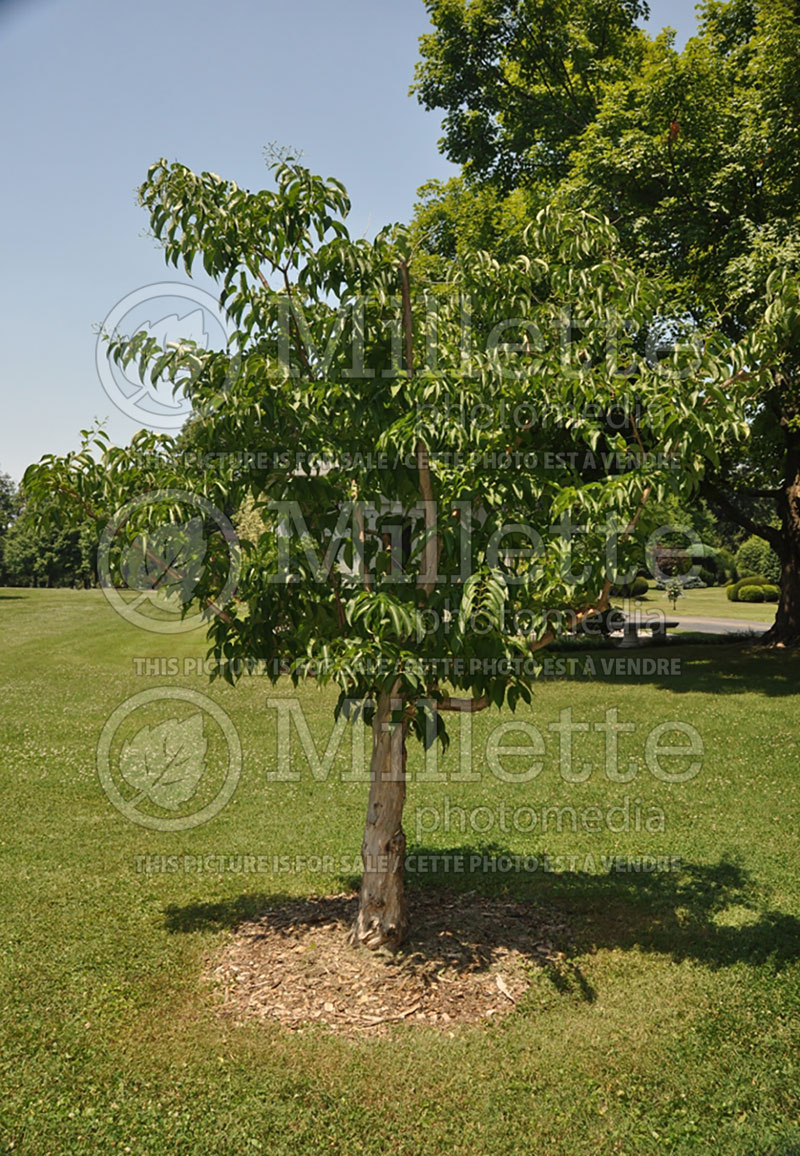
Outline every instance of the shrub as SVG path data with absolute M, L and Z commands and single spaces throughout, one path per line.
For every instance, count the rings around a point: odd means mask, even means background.
M 765 602 L 777 602 L 780 597 L 780 588 L 776 585 L 769 584 L 762 587 Z
M 754 535 L 744 541 L 737 552 L 735 558 L 736 566 L 739 574 L 743 577 L 754 575 L 764 576 L 764 581 L 771 584 L 777 583 L 780 578 L 780 560 L 768 542 Z
M 737 584 L 740 588 L 746 585 L 762 586 L 772 584 L 768 578 L 760 574 L 740 578 Z
M 702 567 L 699 574 L 699 578 L 704 582 L 706 586 L 712 586 L 716 584 L 718 579 L 716 573 L 704 567 Z
M 743 578 L 727 587 L 727 595 L 728 599 L 735 602 L 740 600 L 740 592 L 743 587 L 756 587 L 760 588 L 771 585 L 767 579 L 760 575 L 756 575 Z
M 760 586 L 755 586 L 745 585 L 739 590 L 738 597 L 738 602 L 753 603 L 765 602 L 764 588 Z
M 618 597 L 628 598 L 633 597 L 639 597 L 644 594 L 649 590 L 649 583 L 647 579 L 641 576 L 637 576 L 632 583 L 627 583 L 619 585 L 612 585 L 611 590 L 611 594 Z

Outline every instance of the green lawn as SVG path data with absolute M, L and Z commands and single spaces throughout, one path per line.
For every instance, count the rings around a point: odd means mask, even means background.
M 0 1002 L 2 1013 L 0 1152 L 60 1156 L 118 1152 L 162 1156 L 331 1153 L 592 1156 L 679 1153 L 789 1156 L 800 1151 L 800 767 L 798 747 L 798 656 L 747 651 L 733 645 L 650 648 L 633 654 L 680 662 L 646 676 L 629 671 L 590 677 L 542 680 L 520 717 L 543 735 L 543 768 L 530 782 L 503 781 L 489 770 L 489 733 L 512 715 L 486 712 L 474 718 L 472 782 L 460 775 L 457 736 L 434 781 L 413 750 L 406 823 L 410 850 L 462 849 L 530 857 L 564 870 L 418 875 L 409 894 L 443 885 L 557 904 L 574 930 L 563 969 L 537 973 L 525 1001 L 503 1022 L 444 1035 L 404 1024 L 386 1038 L 347 1041 L 315 1028 L 292 1036 L 269 1022 L 236 1027 L 216 1017 L 213 992 L 201 979 L 206 961 L 240 919 L 281 896 L 339 892 L 354 880 L 333 872 L 147 871 L 141 865 L 207 855 L 352 856 L 359 850 L 367 786 L 338 778 L 352 767 L 348 733 L 327 779 L 316 780 L 293 733 L 293 782 L 267 781 L 278 765 L 277 718 L 266 697 L 294 697 L 293 687 L 252 676 L 233 689 L 192 672 L 137 674 L 142 659 L 198 659 L 206 648 L 201 636 L 147 634 L 116 617 L 99 592 L 0 590 L 2 632 Z M 242 780 L 228 805 L 204 826 L 171 834 L 135 825 L 113 808 L 99 784 L 94 755 L 104 722 L 128 696 L 159 686 L 191 687 L 207 695 L 233 719 L 243 749 Z M 629 811 L 663 815 L 663 829 L 570 828 L 521 833 L 508 818 L 548 806 L 607 811 L 628 799 Z M 695 776 L 671 783 L 653 772 L 645 740 L 654 727 L 675 722 L 697 731 L 703 750 Z M 607 779 L 606 731 L 576 732 L 572 782 L 566 781 L 552 724 L 568 706 L 575 723 L 619 725 L 621 783 Z M 335 692 L 309 685 L 299 695 L 317 750 L 325 750 Z M 674 871 L 603 871 L 603 856 L 671 858 Z M 491 830 L 444 828 L 444 803 L 495 816 Z M 665 760 L 678 780 L 692 759 L 683 755 Z M 504 756 L 505 779 L 530 759 Z M 509 733 L 502 746 L 526 741 Z
M 773 623 L 777 608 L 775 603 L 739 603 L 728 601 L 724 587 L 710 587 L 705 589 L 686 591 L 678 600 L 675 613 L 682 615 L 747 620 L 745 621 Z M 648 594 L 631 605 L 644 611 L 656 609 L 671 615 L 671 605 L 663 592 L 652 588 Z M 630 605 L 625 601 L 626 608 Z

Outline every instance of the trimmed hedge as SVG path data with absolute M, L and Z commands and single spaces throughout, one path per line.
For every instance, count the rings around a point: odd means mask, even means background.
M 760 586 L 745 585 L 739 590 L 737 601 L 748 603 L 759 603 L 765 601 L 764 588 Z
M 766 585 L 762 587 L 764 594 L 764 602 L 778 602 L 780 597 L 780 590 L 778 586 L 774 585 Z
M 740 601 L 739 593 L 743 587 L 755 587 L 760 588 L 771 585 L 768 580 L 762 576 L 749 576 L 738 580 L 740 581 L 730 584 L 726 589 L 727 599 L 734 602 Z

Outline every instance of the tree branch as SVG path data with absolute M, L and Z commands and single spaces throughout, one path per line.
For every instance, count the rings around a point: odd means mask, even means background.
M 291 310 L 291 321 L 294 333 L 296 348 L 305 369 L 312 381 L 315 375 L 307 356 L 304 343 L 301 336 L 294 309 L 294 297 L 293 292 L 286 268 L 282 266 L 277 266 L 273 265 L 273 269 L 279 269 L 282 275 Z M 260 268 L 256 273 L 263 285 L 269 292 L 274 292 Z
M 333 566 L 331 565 L 330 574 L 334 595 L 337 618 L 338 624 L 341 629 L 346 625 L 346 618 L 340 595 L 338 579 Z
M 468 713 L 474 713 L 486 709 L 489 705 L 489 700 L 485 694 L 479 698 L 457 698 L 445 697 L 439 700 L 434 700 L 435 709 L 442 711 L 456 711 Z
M 100 521 L 101 517 L 95 510 L 93 510 L 77 491 L 60 483 L 55 486 L 57 490 L 75 499 L 84 509 L 90 517 L 96 521 Z
M 725 513 L 731 520 L 740 525 L 750 533 L 763 539 L 778 551 L 782 541 L 780 531 L 776 528 L 757 523 L 738 507 L 731 500 L 716 484 L 709 479 L 705 479 L 701 482 L 700 493 Z
M 441 540 L 436 530 L 437 523 L 436 508 L 430 472 L 428 450 L 424 442 L 418 438 L 415 449 L 420 490 L 424 506 L 426 539 L 424 551 L 424 569 L 419 579 L 419 583 L 426 594 L 430 594 L 435 588 L 441 545 Z M 410 381 L 414 374 L 414 345 L 413 322 L 409 276 L 407 263 L 403 260 L 399 265 L 400 269 L 406 368 L 407 375 Z
M 367 569 L 365 538 L 365 529 L 363 511 L 359 502 L 356 493 L 353 509 L 358 537 L 359 551 L 362 568 L 362 572 L 364 589 L 369 593 L 372 589 L 369 575 Z
M 608 608 L 611 588 L 611 579 L 606 579 L 600 594 L 594 605 L 576 613 L 576 626 L 592 615 L 601 613 Z M 534 652 L 547 646 L 556 639 L 556 631 L 550 626 L 540 638 L 530 643 L 529 648 L 530 652 Z

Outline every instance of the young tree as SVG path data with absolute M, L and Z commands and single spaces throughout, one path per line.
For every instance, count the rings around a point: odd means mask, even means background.
M 591 6 L 580 4 L 553 35 L 539 35 L 541 11 L 554 15 L 558 7 L 535 0 L 510 0 L 486 5 L 480 0 L 430 0 L 434 31 L 422 39 L 417 91 L 424 104 L 446 110 L 444 147 L 470 177 L 487 177 L 501 191 L 523 187 L 536 205 L 544 200 L 590 208 L 614 220 L 624 249 L 639 266 L 668 275 L 676 288 L 672 330 L 707 326 L 712 318 L 734 340 L 759 321 L 770 276 L 800 275 L 800 166 L 797 61 L 800 50 L 800 11 L 792 0 L 712 0 L 702 5 L 698 34 L 678 53 L 668 31 L 651 40 L 631 26 L 637 13 L 631 5 L 616 37 L 596 38 Z M 752 434 L 747 446 L 720 444 L 719 460 L 707 469 L 701 490 L 720 515 L 767 541 L 781 559 L 781 600 L 767 641 L 788 644 L 800 639 L 800 325 L 786 328 L 782 353 L 748 415 Z M 485 23 L 490 32 L 486 41 L 460 32 Z M 777 513 L 780 526 L 760 513 L 765 497 Z
M 191 272 L 197 258 L 220 285 L 220 300 L 234 328 L 228 350 L 206 351 L 187 343 L 163 350 L 147 333 L 113 338 L 111 354 L 156 379 L 166 371 L 192 398 L 191 452 L 176 452 L 175 442 L 140 433 L 127 450 L 108 446 L 43 462 L 26 473 L 26 487 L 58 494 L 101 519 L 142 493 L 179 523 L 186 491 L 228 510 L 257 510 L 265 528 L 256 541 L 242 539 L 243 562 L 235 594 L 223 603 L 224 569 L 219 535 L 183 592 L 205 604 L 217 674 L 234 681 L 240 659 L 264 659 L 271 675 L 339 684 L 339 711 L 363 717 L 373 728 L 369 799 L 362 850 L 364 870 L 354 941 L 372 948 L 397 945 L 406 934 L 403 811 L 407 738 L 446 743 L 445 714 L 529 702 L 542 647 L 607 607 L 611 581 L 625 574 L 640 515 L 649 497 L 690 488 L 719 441 L 745 435 L 744 408 L 760 380 L 748 367 L 768 363 L 790 303 L 775 298 L 768 321 L 738 346 L 710 335 L 697 349 L 681 348 L 657 365 L 636 354 L 636 335 L 658 309 L 658 290 L 623 259 L 609 222 L 580 213 L 542 212 L 501 255 L 475 249 L 435 268 L 398 226 L 369 241 L 350 239 L 344 223 L 349 204 L 343 187 L 287 160 L 274 165 L 276 188 L 250 193 L 217 176 L 161 161 L 152 167 L 140 194 L 168 261 Z M 115 539 L 141 542 L 151 514 L 115 520 Z M 614 432 L 608 417 L 626 403 L 634 381 L 637 405 L 624 433 Z M 156 538 L 152 533 L 138 555 L 158 566 Z M 167 558 L 160 571 L 182 581 Z

